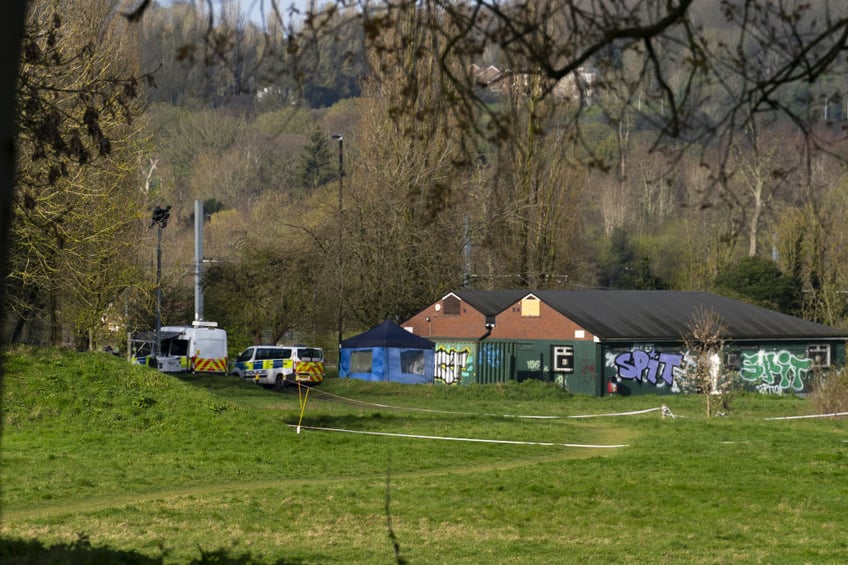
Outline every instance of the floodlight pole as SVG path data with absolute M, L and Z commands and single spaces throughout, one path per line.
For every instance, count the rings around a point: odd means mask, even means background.
M 156 318 L 155 322 L 156 340 L 154 355 L 159 356 L 161 352 L 161 267 L 162 259 L 161 242 L 162 228 L 161 223 L 158 223 L 157 228 L 157 260 L 156 283 Z
M 156 338 L 154 356 L 158 356 L 161 352 L 161 272 L 162 260 L 161 241 L 162 231 L 167 225 L 170 214 L 171 205 L 163 208 L 157 206 L 153 211 L 150 228 L 157 227 L 157 259 L 156 282 L 156 318 L 155 322 Z
M 343 159 L 343 136 L 340 134 L 333 134 L 332 139 L 338 142 L 338 155 L 339 159 L 338 170 L 338 217 L 337 221 L 338 233 L 338 249 L 337 247 L 338 259 L 338 332 L 339 356 L 340 357 L 341 346 L 343 331 L 343 290 L 344 286 L 343 279 L 344 275 L 343 270 L 343 255 L 342 251 L 343 231 L 342 227 L 343 217 L 343 178 L 344 174 Z

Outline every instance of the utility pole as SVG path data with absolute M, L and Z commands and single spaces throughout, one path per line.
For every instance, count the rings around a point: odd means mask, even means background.
M 161 353 L 161 265 L 162 261 L 161 242 L 161 237 L 162 231 L 167 225 L 170 214 L 171 205 L 169 205 L 164 208 L 157 206 L 153 211 L 150 228 L 157 227 L 157 259 L 156 282 L 156 341 L 154 355 L 157 356 Z

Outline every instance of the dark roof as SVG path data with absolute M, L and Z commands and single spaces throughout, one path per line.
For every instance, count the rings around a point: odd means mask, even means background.
M 511 306 L 529 294 L 531 294 L 531 291 L 525 290 L 497 290 L 489 291 L 464 290 L 453 293 L 463 301 L 467 303 L 486 316 L 494 316 Z
M 342 341 L 341 348 L 348 348 L 387 347 L 418 349 L 435 349 L 435 344 L 430 340 L 416 335 L 402 328 L 390 320 L 387 320 L 365 332 Z
M 679 340 L 690 333 L 693 320 L 702 311 L 712 311 L 720 316 L 725 326 L 727 338 L 736 340 L 812 338 L 819 339 L 845 339 L 848 332 L 706 292 L 662 291 L 618 291 L 596 290 L 577 291 L 555 290 L 506 290 L 502 291 L 459 291 L 454 294 L 485 315 L 493 316 L 525 297 L 531 294 L 588 331 L 604 340 Z

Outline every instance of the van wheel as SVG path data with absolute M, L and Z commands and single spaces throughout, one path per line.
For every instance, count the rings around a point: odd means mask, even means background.
M 275 380 L 275 388 L 278 389 L 283 389 L 284 387 L 284 382 L 283 378 L 281 374 L 277 374 Z

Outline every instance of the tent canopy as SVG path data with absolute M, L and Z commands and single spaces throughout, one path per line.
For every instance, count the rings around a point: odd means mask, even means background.
M 366 332 L 342 341 L 341 346 L 339 372 L 340 377 L 345 377 L 371 381 L 385 381 L 412 384 L 433 383 L 435 367 L 435 344 L 431 341 L 408 332 L 393 322 L 388 320 Z
M 341 348 L 365 348 L 372 347 L 395 348 L 435 349 L 435 343 L 423 337 L 415 335 L 396 324 L 389 319 L 365 332 L 342 341 Z

